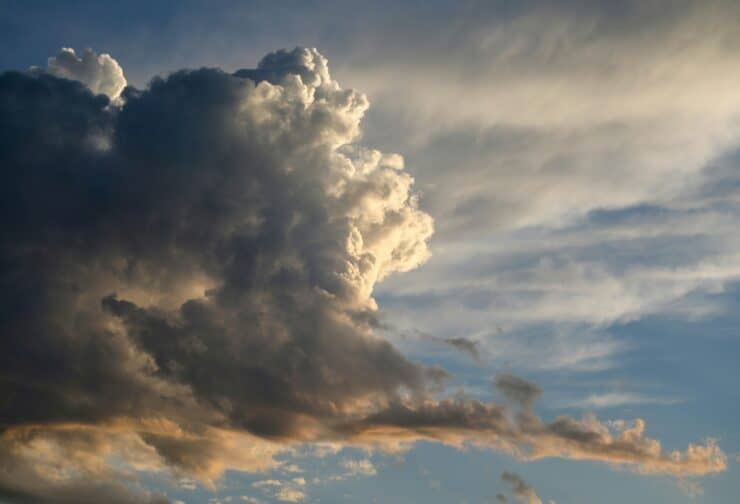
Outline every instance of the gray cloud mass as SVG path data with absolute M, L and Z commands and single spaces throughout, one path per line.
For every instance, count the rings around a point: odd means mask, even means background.
M 533 488 L 523 479 L 518 474 L 510 472 L 504 472 L 501 476 L 502 481 L 510 485 L 516 502 L 523 504 L 542 504 L 542 501 Z
M 372 289 L 385 277 L 417 268 L 426 260 L 434 222 L 420 207 L 402 158 L 356 145 L 368 100 L 361 92 L 342 88 L 329 74 L 327 61 L 315 48 L 271 53 L 256 68 L 229 73 L 216 69 L 184 70 L 153 79 L 145 89 L 129 88 L 115 60 L 86 51 L 81 59 L 68 49 L 49 61 L 49 70 L 0 73 L 0 356 L 0 495 L 17 502 L 64 502 L 64 492 L 75 493 L 74 502 L 98 502 L 94 496 L 117 489 L 122 501 L 160 499 L 137 490 L 111 457 L 120 457 L 131 470 L 190 475 L 211 486 L 225 470 L 258 471 L 281 464 L 272 456 L 303 441 L 335 441 L 394 449 L 423 438 L 457 445 L 474 443 L 504 450 L 522 458 L 569 457 L 630 466 L 641 472 L 696 475 L 725 470 L 725 456 L 713 440 L 681 452 L 665 452 L 658 441 L 643 436 L 644 422 L 615 435 L 592 416 L 541 421 L 533 411 L 540 387 L 511 375 L 500 376 L 495 385 L 517 408 L 460 397 L 439 399 L 434 396 L 448 372 L 410 361 L 372 329 L 380 323 Z M 461 339 L 447 342 L 477 356 Z

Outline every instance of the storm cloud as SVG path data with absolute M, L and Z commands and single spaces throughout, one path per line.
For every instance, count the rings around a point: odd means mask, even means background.
M 462 396 L 441 399 L 436 395 L 448 372 L 411 361 L 373 330 L 381 323 L 372 290 L 384 277 L 418 268 L 429 256 L 427 243 L 433 232 L 433 219 L 421 209 L 402 158 L 356 144 L 368 100 L 361 92 L 342 88 L 331 77 L 326 59 L 315 48 L 270 53 L 254 68 L 231 73 L 211 68 L 184 70 L 153 79 L 145 89 L 130 88 L 113 58 L 86 50 L 80 59 L 68 48 L 50 60 L 48 71 L 7 72 L 0 75 L 0 336 L 0 491 L 17 500 L 64 502 L 45 485 L 72 489 L 87 478 L 119 486 L 125 476 L 109 459 L 115 454 L 135 470 L 183 472 L 211 485 L 226 470 L 258 471 L 281 464 L 272 456 L 302 441 L 333 441 L 393 448 L 425 438 L 457 445 L 474 443 L 504 450 L 523 458 L 566 457 L 629 465 L 642 472 L 700 475 L 725 469 L 725 456 L 712 440 L 682 452 L 665 452 L 657 441 L 643 436 L 644 422 L 614 435 L 594 418 L 541 420 L 533 412 L 540 388 L 514 376 L 501 376 L 495 384 L 515 406 L 485 403 Z M 460 339 L 447 342 L 477 357 L 477 349 Z M 127 485 L 120 499 L 159 499 L 147 494 L 131 494 Z M 78 502 L 95 500 L 78 491 Z

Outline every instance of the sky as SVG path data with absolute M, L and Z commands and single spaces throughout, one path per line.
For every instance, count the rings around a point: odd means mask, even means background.
M 740 208 L 740 5 L 731 1 L 396 1 L 30 2 L 0 1 L 0 503 L 454 503 L 573 504 L 736 503 L 740 494 L 740 367 L 740 239 L 735 238 Z

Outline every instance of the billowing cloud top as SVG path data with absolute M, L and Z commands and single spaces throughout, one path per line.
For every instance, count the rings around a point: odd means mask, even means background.
M 117 98 L 126 86 L 127 82 L 124 76 L 123 71 L 117 61 L 107 54 L 96 55 L 91 49 L 85 49 L 81 57 L 77 56 L 73 48 L 63 48 L 57 56 L 48 59 L 48 73 L 55 76 L 78 81 L 84 84 L 95 94 L 103 94 L 112 99 Z
M 358 91 L 343 89 L 330 76 L 326 59 L 315 49 L 298 49 L 266 55 L 257 68 L 230 74 L 217 69 L 184 70 L 153 80 L 144 91 L 128 87 L 118 64 L 112 58 L 85 50 L 81 59 L 67 48 L 49 62 L 49 71 L 0 74 L 1 183 L 0 288 L 0 458 L 0 494 L 54 501 L 59 486 L 76 493 L 82 474 L 116 485 L 119 465 L 107 463 L 114 455 L 136 469 L 183 472 L 211 483 L 226 469 L 259 470 L 279 463 L 271 456 L 294 443 L 315 440 L 394 446 L 420 439 L 494 446 L 523 457 L 563 456 L 632 465 L 641 471 L 693 476 L 724 469 L 725 456 L 713 442 L 666 454 L 658 442 L 643 436 L 644 423 L 614 435 L 593 417 L 542 422 L 532 410 L 540 388 L 509 375 L 496 382 L 515 408 L 465 398 L 434 399 L 435 388 L 446 372 L 411 362 L 372 330 L 380 323 L 372 289 L 386 276 L 415 268 L 427 259 L 433 219 L 420 209 L 402 158 L 355 145 L 369 100 Z M 157 497 L 149 495 L 130 496 L 116 486 L 122 500 Z

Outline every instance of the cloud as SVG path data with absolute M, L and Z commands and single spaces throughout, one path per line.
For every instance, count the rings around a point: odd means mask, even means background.
M 353 147 L 347 155 L 338 149 L 355 139 L 367 102 L 362 94 L 340 88 L 328 75 L 325 59 L 313 50 L 277 53 L 266 60 L 279 72 L 291 58 L 311 62 L 313 80 L 305 84 L 300 76 L 285 72 L 279 85 L 249 80 L 214 70 L 183 71 L 153 82 L 146 91 L 126 90 L 120 110 L 108 110 L 105 102 L 74 83 L 45 75 L 3 74 L 2 91 L 18 108 L 2 110 L 3 127 L 29 136 L 23 146 L 10 133 L 1 153 L 7 178 L 7 244 L 14 243 L 3 278 L 8 287 L 22 280 L 27 287 L 6 304 L 4 334 L 37 334 L 59 351 L 58 367 L 47 370 L 59 387 L 40 387 L 59 417 L 97 419 L 124 414 L 154 414 L 154 395 L 207 411 L 177 412 L 191 417 L 219 417 L 268 436 L 294 435 L 299 417 L 331 415 L 370 394 L 391 395 L 401 383 L 421 392 L 428 371 L 407 361 L 387 343 L 371 335 L 376 309 L 371 294 L 375 282 L 392 273 L 415 267 L 426 259 L 432 220 L 417 208 L 410 177 L 402 170 L 398 157 Z M 16 364 L 7 368 L 6 387 L 43 362 L 30 346 L 18 348 Z M 49 419 L 46 411 L 33 411 L 18 390 L 7 423 Z M 87 352 L 97 357 L 70 379 L 63 367 L 82 358 L 76 352 Z M 108 135 L 112 148 L 101 152 L 85 140 L 94 135 Z M 89 396 L 92 382 L 107 392 L 89 401 L 64 398 Z M 34 177 L 21 173 L 28 156 L 34 156 Z M 131 390 L 139 390 L 137 405 L 127 400 Z M 41 315 L 32 319 L 25 316 L 31 307 Z M 282 408 L 284 424 L 273 422 Z
M 300 502 L 305 500 L 306 496 L 305 492 L 296 488 L 284 487 L 279 490 L 275 495 L 276 499 L 282 502 Z
M 434 258 L 423 268 L 380 285 L 377 295 L 391 322 L 450 337 L 461 334 L 474 338 L 488 361 L 522 368 L 567 371 L 599 370 L 619 366 L 624 347 L 607 329 L 653 315 L 693 319 L 717 314 L 734 302 L 721 291 L 738 280 L 737 259 L 738 245 L 732 230 L 737 218 L 737 159 L 722 159 L 736 148 L 740 132 L 736 118 L 740 103 L 734 84 L 740 69 L 732 48 L 738 39 L 733 21 L 739 12 L 737 3 L 716 0 L 708 10 L 686 1 L 656 8 L 657 3 L 629 2 L 616 12 L 608 2 L 586 1 L 554 6 L 539 2 L 519 3 L 516 7 L 500 2 L 472 2 L 467 10 L 451 8 L 425 16 L 423 30 L 398 32 L 393 39 L 362 32 L 371 42 L 346 49 L 345 78 L 362 84 L 375 103 L 365 126 L 369 138 L 389 147 L 402 146 L 422 194 L 422 206 L 435 217 Z M 489 329 L 497 324 L 506 331 L 503 337 Z M 705 183 L 712 195 L 695 191 Z M 720 162 L 727 167 L 721 173 L 713 168 Z
M 514 496 L 516 502 L 524 504 L 542 504 L 542 501 L 532 487 L 517 474 L 509 472 L 504 472 L 501 476 L 502 481 L 503 481 L 511 486 Z
M 713 9 L 702 9 L 684 1 L 659 10 L 652 4 L 632 2 L 616 12 L 607 2 L 587 1 L 554 6 L 538 1 L 513 6 L 497 1 L 472 3 L 465 9 L 450 8 L 425 17 L 426 28 L 411 33 L 400 28 L 395 40 L 366 34 L 359 49 L 347 44 L 347 79 L 362 83 L 376 103 L 370 127 L 372 136 L 392 146 L 402 143 L 418 172 L 426 206 L 438 221 L 437 241 L 452 245 L 461 238 L 483 238 L 490 233 L 530 226 L 558 225 L 595 208 L 616 208 L 655 200 L 665 202 L 693 181 L 717 152 L 734 145 L 738 132 L 734 119 L 739 103 L 729 75 L 740 75 L 729 41 L 738 41 L 732 20 L 738 11 L 737 5 L 726 1 L 711 2 Z M 712 101 L 700 99 L 710 88 L 716 92 Z
M 480 353 L 477 346 L 477 342 L 461 337 L 456 337 L 454 338 L 441 338 L 439 341 L 469 355 L 474 361 L 479 362 L 481 361 Z
M 283 482 L 278 480 L 271 479 L 254 482 L 252 486 L 262 490 L 269 494 L 275 499 L 282 502 L 299 502 L 304 501 L 307 495 L 302 489 L 306 484 L 304 478 L 295 478 L 292 480 Z
M 509 363 L 518 368 L 584 370 L 596 370 L 614 367 L 630 345 L 611 334 L 611 328 L 653 315 L 677 317 L 687 320 L 707 319 L 726 310 L 731 300 L 723 293 L 738 280 L 737 257 L 738 243 L 730 231 L 738 210 L 729 195 L 704 207 L 701 187 L 694 187 L 670 207 L 641 206 L 592 212 L 587 218 L 555 229 L 539 228 L 498 235 L 489 243 L 472 243 L 466 248 L 439 252 L 428 266 L 400 282 L 392 279 L 381 287 L 378 297 L 390 323 L 444 335 L 472 334 L 488 362 Z M 440 312 L 446 313 L 442 322 L 431 316 Z M 730 188 L 734 182 L 728 175 L 723 182 Z M 492 330 L 497 324 L 502 330 Z
M 516 402 L 527 408 L 531 408 L 536 400 L 541 396 L 542 390 L 538 385 L 516 376 L 508 373 L 497 375 L 494 382 L 496 388 L 508 399 Z
M 532 410 L 540 389 L 513 376 L 502 376 L 496 384 L 522 411 L 462 397 L 439 399 L 434 396 L 449 373 L 411 361 L 373 330 L 381 324 L 373 290 L 382 279 L 414 269 L 427 260 L 434 221 L 422 210 L 402 158 L 357 145 L 368 100 L 361 92 L 341 88 L 329 73 L 327 61 L 315 48 L 270 53 L 256 68 L 229 73 L 216 69 L 184 70 L 153 79 L 145 89 L 125 88 L 110 59 L 62 51 L 45 72 L 5 72 L 0 77 L 0 167 L 0 228 L 0 396 L 0 455 L 0 485 L 21 498 L 44 500 L 40 490 L 99 479 L 115 483 L 138 471 L 171 473 L 213 486 L 224 470 L 263 471 L 281 466 L 274 456 L 307 441 L 390 446 L 428 439 L 459 445 L 472 441 L 526 458 L 558 456 L 630 466 L 641 472 L 696 476 L 725 469 L 724 455 L 714 442 L 690 446 L 686 452 L 664 453 L 659 442 L 643 436 L 644 423 L 614 436 L 592 417 L 542 422 Z M 301 501 L 306 494 L 294 480 L 274 498 Z M 76 470 L 58 471 L 61 459 Z M 113 455 L 123 460 L 112 468 Z
M 681 403 L 680 399 L 661 397 L 654 397 L 641 394 L 625 392 L 609 392 L 602 394 L 592 394 L 585 398 L 568 402 L 569 405 L 582 408 L 606 408 L 630 405 L 648 404 L 659 405 L 667 405 Z
M 108 431 L 87 428 L 80 425 L 69 425 L 52 429 L 28 427 L 5 430 L 0 438 L 0 501 L 12 503 L 39 503 L 62 504 L 108 502 L 119 504 L 166 504 L 172 502 L 165 496 L 151 492 L 141 487 L 131 474 L 120 470 L 110 463 L 111 457 L 121 456 L 127 459 L 131 467 L 155 473 L 162 470 L 164 465 L 151 446 L 147 446 L 136 434 L 123 430 L 115 429 Z
M 182 71 L 153 81 L 146 90 L 126 89 L 117 109 L 79 83 L 45 74 L 8 72 L 0 76 L 0 123 L 5 132 L 0 149 L 4 176 L 2 339 L 0 386 L 7 400 L 0 414 L 7 431 L 29 425 L 54 426 L 69 421 L 93 425 L 124 418 L 162 418 L 189 435 L 142 431 L 141 438 L 169 463 L 208 480 L 222 468 L 215 425 L 275 439 L 300 439 L 322 435 L 328 422 L 368 403 L 391 400 L 402 385 L 420 395 L 438 372 L 410 362 L 385 341 L 371 334 L 377 308 L 371 295 L 374 284 L 389 274 L 415 267 L 426 259 L 432 219 L 417 208 L 411 178 L 403 171 L 400 157 L 348 145 L 356 136 L 368 101 L 358 92 L 342 89 L 329 76 L 325 60 L 315 49 L 276 53 L 262 62 L 280 82 L 256 81 L 215 70 Z M 303 77 L 290 73 L 292 60 L 306 66 Z M 102 149 L 90 139 L 104 137 L 110 148 Z
M 275 480 L 263 480 L 252 483 L 254 484 L 251 485 L 256 488 L 274 487 L 278 487 L 282 485 L 281 481 Z
M 346 472 L 340 477 L 369 476 L 374 476 L 379 473 L 370 459 L 362 459 L 358 460 L 348 459 L 340 462 L 339 465 L 344 468 Z
M 441 400 L 429 400 L 422 403 L 397 403 L 387 409 L 346 425 L 342 429 L 350 441 L 374 444 L 387 450 L 402 449 L 405 445 L 421 440 L 430 440 L 460 447 L 471 445 L 501 450 L 524 460 L 534 460 L 555 457 L 577 460 L 596 461 L 629 468 L 641 474 L 664 474 L 681 478 L 725 471 L 728 458 L 713 439 L 708 439 L 702 444 L 690 444 L 685 451 L 665 451 L 659 441 L 645 436 L 645 422 L 638 417 L 630 428 L 618 429 L 599 421 L 593 413 L 586 413 L 581 420 L 562 415 L 547 423 L 535 415 L 531 396 L 517 392 L 514 398 L 522 397 L 519 410 L 493 403 L 486 403 L 463 396 Z
M 245 495 L 243 495 L 239 498 L 243 501 L 252 504 L 260 504 L 264 502 L 264 501 L 254 497 Z
M 94 94 L 103 94 L 112 99 L 118 98 L 127 84 L 123 71 L 117 61 L 107 54 L 98 55 L 90 49 L 84 49 L 81 58 L 77 56 L 74 49 L 64 47 L 57 56 L 48 58 L 47 72 L 55 76 L 81 82 L 87 86 Z
M 167 475 L 180 482 L 183 488 L 194 487 L 196 482 L 186 476 L 196 476 L 201 483 L 213 489 L 217 478 L 228 468 L 239 471 L 258 472 L 280 467 L 280 463 L 273 459 L 274 454 L 285 452 L 285 448 L 242 432 L 229 432 L 211 428 L 199 433 L 185 430 L 166 419 L 133 420 L 128 419 L 95 424 L 79 423 L 26 425 L 7 428 L 0 437 L 0 496 L 5 496 L 12 502 L 66 502 L 93 503 L 110 496 L 111 502 L 170 502 L 140 487 L 135 474 L 141 472 L 156 475 Z
M 678 482 L 679 487 L 684 494 L 689 498 L 692 503 L 699 501 L 704 494 L 704 490 L 700 483 L 694 480 L 687 479 L 683 479 Z

